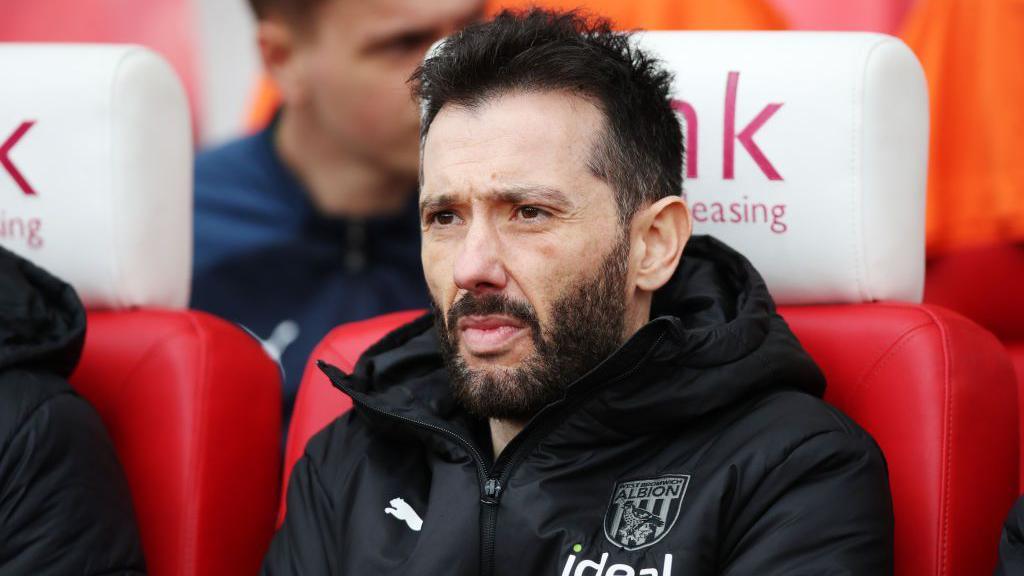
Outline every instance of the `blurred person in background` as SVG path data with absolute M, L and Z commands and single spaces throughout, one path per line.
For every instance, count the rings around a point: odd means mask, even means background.
M 262 131 L 198 155 L 195 170 L 195 249 L 192 306 L 241 324 L 259 338 L 284 371 L 285 422 L 289 417 L 305 363 L 314 346 L 335 326 L 392 311 L 427 306 L 428 300 L 419 259 L 419 235 L 416 196 L 418 161 L 418 112 L 405 84 L 431 44 L 483 15 L 483 0 L 440 0 L 428 3 L 406 0 L 249 0 L 257 18 L 257 40 L 265 70 L 280 92 L 282 102 L 269 125 Z

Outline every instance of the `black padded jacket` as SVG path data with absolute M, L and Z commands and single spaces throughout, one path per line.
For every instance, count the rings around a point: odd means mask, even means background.
M 670 283 L 655 295 L 651 320 L 613 355 L 568 387 L 565 397 L 540 411 L 496 458 L 492 460 L 486 425 L 467 416 L 452 399 L 430 316 L 388 334 L 361 357 L 351 375 L 322 364 L 334 385 L 353 398 L 356 408 L 313 437 L 291 475 L 285 522 L 276 535 L 263 567 L 264 574 L 557 576 L 884 575 L 892 572 L 893 519 L 885 461 L 875 442 L 851 420 L 821 400 L 824 377 L 778 314 L 762 279 L 746 259 L 712 238 L 694 237 Z
M 142 574 L 146 570 L 127 483 L 105 428 L 92 407 L 73 391 L 66 380 L 78 362 L 85 335 L 85 311 L 71 287 L 20 257 L 0 248 L 0 575 L 81 575 Z

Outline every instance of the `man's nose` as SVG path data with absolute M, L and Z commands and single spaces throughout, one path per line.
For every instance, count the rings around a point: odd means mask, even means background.
M 473 293 L 484 293 L 504 290 L 508 279 L 502 258 L 499 238 L 492 226 L 478 220 L 471 225 L 457 254 L 454 269 L 454 280 L 458 288 Z

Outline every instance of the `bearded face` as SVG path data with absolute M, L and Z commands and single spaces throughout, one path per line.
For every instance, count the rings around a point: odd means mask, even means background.
M 498 293 L 478 295 L 467 293 L 451 307 L 445 316 L 434 303 L 435 323 L 441 340 L 443 356 L 450 375 L 454 396 L 467 410 L 479 417 L 526 421 L 546 405 L 559 399 L 567 387 L 615 351 L 622 342 L 624 326 L 624 297 L 627 271 L 628 243 L 623 237 L 593 272 L 574 282 L 552 303 L 547 315 L 550 321 L 542 325 L 535 310 L 529 303 Z M 519 322 L 526 329 L 533 350 L 514 366 L 472 366 L 460 350 L 460 324 L 465 327 L 467 318 L 484 318 L 503 315 Z

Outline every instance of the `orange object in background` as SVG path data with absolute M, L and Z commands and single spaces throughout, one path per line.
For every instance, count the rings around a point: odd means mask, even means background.
M 582 4 L 583 8 L 592 13 L 608 18 L 620 29 L 743 29 L 785 29 L 785 21 L 765 0 L 716 0 L 712 2 L 705 0 L 638 0 L 631 2 L 623 2 L 616 0 L 591 0 Z M 280 102 L 280 97 L 272 81 L 264 74 L 257 85 L 246 121 L 249 132 L 259 130 L 269 122 Z M 535 6 L 565 10 L 582 6 L 580 0 L 549 0 L 545 1 L 527 0 L 492 0 L 487 9 L 492 15 L 504 8 L 523 9 Z
M 560 10 L 567 10 L 579 7 L 594 14 L 610 19 L 617 28 L 627 30 L 640 28 L 654 30 L 716 29 L 751 30 L 785 29 L 785 21 L 766 0 L 635 0 L 628 2 L 620 0 L 490 0 L 488 9 L 492 14 L 504 8 L 523 9 L 535 6 Z
M 1021 0 L 923 0 L 912 13 L 902 36 L 923 62 L 928 80 L 931 100 L 931 139 L 927 223 L 928 250 L 931 256 L 973 246 L 1024 240 L 1024 106 L 1019 104 L 1024 92 L 1024 4 Z
M 847 0 L 771 0 L 772 4 L 780 11 L 792 30 L 812 30 L 833 31 L 840 30 L 881 32 L 895 35 L 902 27 L 908 13 L 917 0 L 858 0 L 854 2 Z
M 277 87 L 267 74 L 263 73 L 258 80 L 245 122 L 247 132 L 255 132 L 261 129 L 269 123 L 280 103 L 280 97 Z

